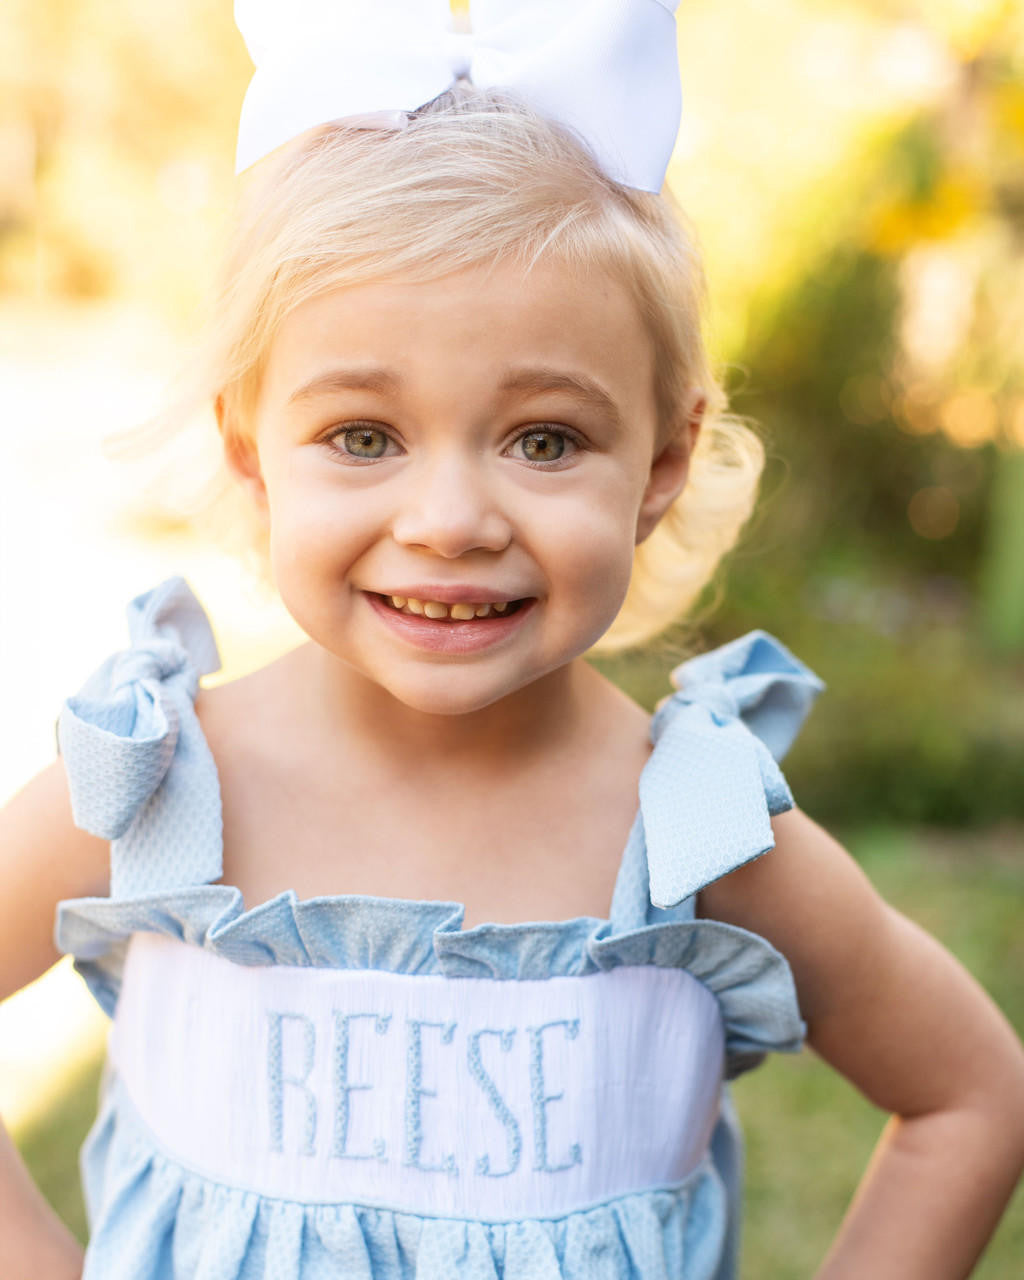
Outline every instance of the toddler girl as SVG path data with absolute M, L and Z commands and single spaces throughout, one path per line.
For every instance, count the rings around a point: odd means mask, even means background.
M 894 1118 L 820 1276 L 936 1280 L 967 1275 L 1013 1185 L 1024 1152 L 1024 1063 L 1012 1031 L 953 959 L 880 901 L 844 851 L 795 808 L 778 766 L 820 682 L 776 641 L 757 632 L 683 665 L 653 721 L 582 659 L 602 636 L 621 644 L 653 635 L 692 601 L 749 513 L 760 457 L 754 437 L 726 417 L 701 344 L 697 255 L 657 192 L 676 126 L 672 5 L 477 4 L 478 34 L 451 42 L 430 5 L 410 6 L 398 34 L 381 27 L 402 5 L 350 10 L 362 27 L 311 1 L 275 33 L 271 8 L 239 6 L 259 68 L 243 119 L 243 161 L 288 142 L 249 187 L 203 374 L 232 471 L 258 517 L 277 589 L 309 641 L 249 677 L 200 692 L 219 660 L 203 609 L 177 578 L 129 606 L 130 648 L 113 656 L 61 712 L 59 760 L 10 804 L 0 827 L 7 889 L 0 912 L 3 991 L 22 985 L 52 962 L 51 922 L 103 1007 L 114 1016 L 108 1080 L 83 1161 L 92 1236 L 82 1273 L 91 1280 L 389 1278 L 723 1280 L 735 1275 L 740 1147 L 724 1080 L 805 1040 Z M 0 1255 L 5 1276 L 78 1276 L 82 1260 L 8 1149 L 0 1166 Z

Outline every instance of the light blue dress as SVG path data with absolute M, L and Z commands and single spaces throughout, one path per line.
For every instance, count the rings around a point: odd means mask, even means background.
M 127 943 L 139 931 L 177 939 L 240 965 L 311 967 L 509 981 L 592 975 L 626 965 L 684 969 L 715 996 L 724 1029 L 726 1078 L 756 1065 L 768 1051 L 798 1051 L 804 1031 L 788 964 L 765 940 L 739 928 L 694 916 L 699 888 L 770 849 L 770 817 L 793 805 L 778 766 L 821 684 L 774 639 L 758 631 L 688 662 L 672 674 L 678 688 L 652 719 L 653 752 L 640 780 L 638 812 L 622 858 L 609 918 L 463 928 L 459 904 L 346 895 L 301 901 L 290 891 L 247 911 L 238 890 L 216 882 L 222 873 L 220 796 L 216 768 L 192 707 L 200 676 L 217 668 L 216 647 L 203 611 L 183 581 L 174 578 L 130 604 L 131 648 L 112 657 L 62 710 L 59 731 L 77 825 L 112 840 L 112 896 L 66 901 L 58 908 L 57 937 L 106 1012 L 115 1015 Z M 109 1072 L 98 1117 L 83 1152 L 82 1166 L 91 1230 L 84 1280 L 319 1280 L 323 1278 L 449 1280 L 728 1280 L 735 1275 L 741 1164 L 740 1140 L 724 1081 L 718 1120 L 705 1156 L 682 1184 L 623 1194 L 562 1216 L 501 1221 L 419 1216 L 375 1203 L 306 1204 L 212 1181 L 185 1167 L 153 1139 L 114 1072 Z

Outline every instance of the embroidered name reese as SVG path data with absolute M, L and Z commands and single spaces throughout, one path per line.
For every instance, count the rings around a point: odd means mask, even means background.
M 244 967 L 163 936 L 137 935 L 131 945 L 110 1046 L 124 1088 L 169 1157 L 218 1180 L 269 1195 L 331 1203 L 379 1204 L 409 1212 L 502 1218 L 567 1212 L 618 1194 L 677 1183 L 691 1173 L 705 1153 L 717 1113 L 722 1067 L 722 1031 L 715 998 L 684 970 L 627 967 L 583 977 L 518 982 L 311 968 Z
M 565 1095 L 581 1072 L 564 1045 L 579 1041 L 580 1021 L 562 1019 L 528 1027 L 480 1027 L 462 1030 L 458 1023 L 408 1019 L 393 1032 L 393 1012 L 349 1012 L 333 1008 L 330 1029 L 331 1094 L 321 1100 L 310 1083 L 318 1055 L 317 1025 L 308 1014 L 268 1010 L 267 1060 L 269 1147 L 274 1153 L 285 1153 L 286 1099 L 300 1112 L 301 1128 L 293 1142 L 299 1155 L 315 1157 L 323 1111 L 328 1110 L 330 1156 L 339 1159 L 399 1159 L 406 1168 L 452 1176 L 471 1170 L 482 1177 L 508 1177 L 519 1168 L 523 1150 L 523 1125 L 508 1101 L 529 1093 L 534 1172 L 562 1173 L 583 1161 L 581 1143 L 570 1140 L 563 1158 L 554 1157 L 549 1145 L 549 1109 L 553 1103 L 565 1103 L 565 1114 L 579 1122 L 579 1111 Z M 403 1102 L 400 1131 L 385 1136 L 367 1131 L 360 1141 L 355 1132 L 391 1116 L 394 1107 L 363 1095 L 396 1087 Z M 502 1131 L 502 1152 L 481 1149 L 496 1121 Z M 445 1150 L 458 1136 L 468 1141 L 478 1154 Z M 551 1089 L 549 1078 L 551 1057 L 556 1057 L 560 1088 Z M 364 1066 L 357 1080 L 351 1067 L 355 1058 Z M 459 1111 L 471 1118 L 468 1126 L 457 1123 Z M 467 1073 L 473 1088 L 464 1091 L 462 1075 Z

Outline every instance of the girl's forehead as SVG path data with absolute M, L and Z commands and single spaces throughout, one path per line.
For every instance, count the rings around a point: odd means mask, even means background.
M 575 268 L 558 260 L 542 259 L 527 267 L 511 262 L 469 268 L 428 278 L 397 275 L 326 287 L 294 308 L 286 318 L 285 325 L 319 324 L 326 317 L 401 310 L 412 316 L 454 316 L 459 312 L 476 316 L 499 311 L 513 321 L 520 311 L 527 312 L 538 325 L 550 314 L 562 314 L 598 306 L 630 312 L 628 323 L 640 319 L 635 303 L 628 289 L 612 274 L 597 267 Z
M 603 270 L 575 270 L 558 261 L 540 261 L 528 269 L 512 264 L 465 270 L 429 280 L 394 277 L 328 289 L 299 304 L 284 318 L 270 347 L 264 373 L 264 390 L 272 399 L 293 398 L 311 382 L 327 376 L 338 364 L 376 372 L 379 387 L 428 375 L 440 365 L 468 383 L 517 366 L 578 372 L 610 384 L 610 394 L 630 397 L 650 391 L 654 354 L 636 302 L 624 285 Z

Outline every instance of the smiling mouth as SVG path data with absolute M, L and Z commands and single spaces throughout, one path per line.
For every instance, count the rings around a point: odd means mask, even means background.
M 460 602 L 455 604 L 375 593 L 377 599 L 394 612 L 408 616 L 420 616 L 432 620 L 459 622 L 507 617 L 519 610 L 530 598 L 526 598 L 505 602 Z

